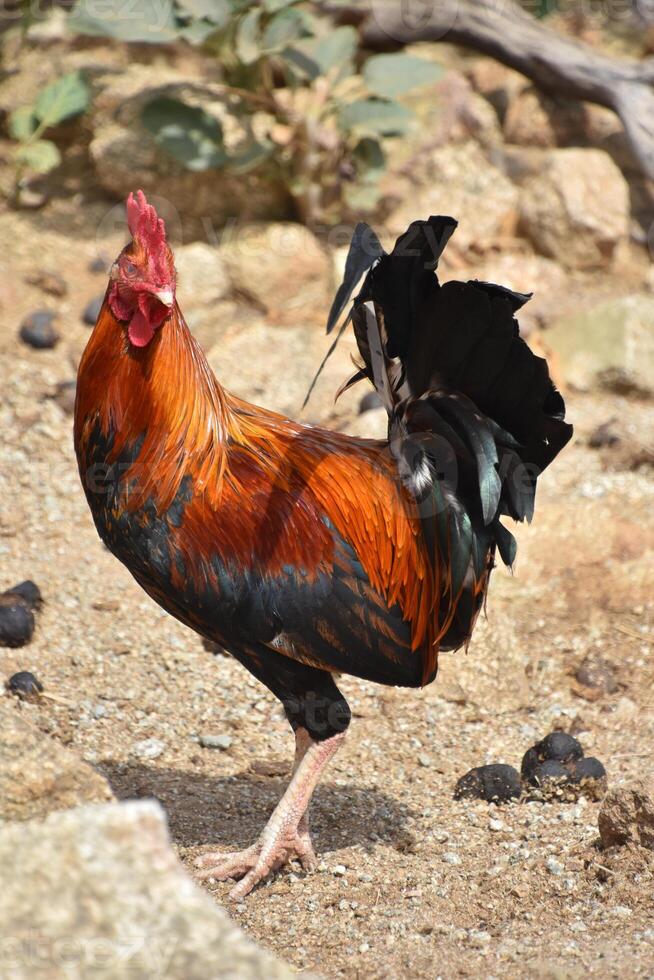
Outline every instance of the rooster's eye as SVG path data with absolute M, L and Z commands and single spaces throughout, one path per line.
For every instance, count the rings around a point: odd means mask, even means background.
M 137 269 L 135 265 L 130 262 L 126 262 L 124 268 L 125 273 L 129 276 L 133 276 L 137 274 Z

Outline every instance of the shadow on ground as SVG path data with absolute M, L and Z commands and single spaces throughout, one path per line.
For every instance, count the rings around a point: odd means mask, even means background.
M 118 799 L 156 798 L 167 812 L 172 839 L 181 848 L 212 844 L 236 849 L 250 844 L 257 836 L 287 785 L 287 778 L 265 777 L 246 771 L 231 776 L 215 777 L 199 772 L 169 769 L 139 764 L 123 764 L 107 761 L 98 767 L 109 781 Z M 410 809 L 376 788 L 349 785 L 342 787 L 327 782 L 316 789 L 311 811 L 312 832 L 317 852 L 356 845 L 368 848 L 381 841 L 391 844 L 398 851 L 413 851 L 415 840 L 406 827 L 406 820 L 413 815 Z

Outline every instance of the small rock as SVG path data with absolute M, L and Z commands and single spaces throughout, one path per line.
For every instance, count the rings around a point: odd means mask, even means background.
M 133 749 L 133 753 L 141 758 L 150 759 L 155 759 L 160 757 L 166 750 L 166 745 L 161 740 L 154 738 L 148 738 L 134 743 Z
M 90 300 L 87 304 L 82 314 L 82 319 L 84 323 L 90 326 L 95 326 L 103 304 L 105 294 L 102 293 Z
M 44 191 L 40 190 L 35 187 L 28 184 L 21 184 L 18 189 L 15 200 L 17 206 L 22 209 L 27 210 L 37 210 L 44 206 L 49 200 L 48 194 Z
M 31 640 L 35 626 L 34 616 L 29 606 L 22 597 L 17 595 L 5 594 L 0 596 L 0 646 L 17 648 L 23 646 Z
M 346 866 L 342 865 L 336 865 L 332 870 L 332 875 L 339 877 L 344 877 L 347 872 Z
M 22 699 L 28 700 L 32 699 L 37 700 L 44 687 L 34 674 L 27 671 L 21 671 L 12 675 L 7 682 L 6 686 L 9 692 L 15 694 Z
M 443 852 L 442 858 L 444 862 L 450 865 L 461 865 L 461 859 L 459 855 L 455 852 Z
M 588 443 L 589 447 L 597 449 L 599 448 L 610 447 L 620 442 L 620 437 L 613 427 L 617 420 L 613 418 L 595 427 L 589 438 Z
M 98 255 L 88 263 L 88 272 L 106 274 L 112 263 L 104 256 Z
M 520 778 L 516 770 L 511 766 L 503 764 L 493 764 L 474 768 L 458 780 L 454 793 L 454 799 L 476 798 L 492 802 L 505 801 L 520 797 L 522 790 Z
M 19 712 L 16 704 L 3 697 L 0 701 L 0 825 L 4 821 L 21 821 L 42 817 L 54 810 L 61 810 L 92 802 L 102 802 L 114 799 L 107 781 L 76 754 L 25 721 L 23 712 Z M 9 880 L 1 876 L 4 886 L 9 884 Z
M 500 832 L 505 829 L 505 825 L 501 820 L 497 819 L 490 819 L 488 825 L 490 830 L 494 832 Z
M 597 691 L 599 693 L 613 694 L 618 690 L 618 686 L 613 665 L 603 658 L 590 656 L 584 659 L 576 670 L 575 677 L 579 684 Z
M 57 383 L 55 388 L 54 399 L 65 414 L 70 415 L 74 413 L 76 394 L 76 380 L 70 380 Z
M 654 778 L 650 775 L 631 784 L 619 787 L 608 792 L 601 805 L 598 818 L 600 836 L 603 846 L 607 847 L 635 843 L 654 850 Z
M 200 744 L 205 748 L 214 749 L 218 749 L 224 751 L 228 750 L 232 744 L 232 738 L 228 735 L 222 735 L 200 734 L 199 739 Z
M 56 346 L 60 338 L 53 325 L 55 313 L 47 310 L 40 310 L 29 314 L 21 323 L 19 334 L 24 343 L 36 349 L 50 349 Z
M 211 653 L 216 656 L 222 656 L 226 657 L 229 656 L 221 645 L 209 639 L 203 638 L 202 640 L 202 644 L 205 650 Z
M 546 867 L 550 874 L 558 876 L 562 874 L 564 870 L 564 866 L 555 856 L 549 856 L 546 861 Z
M 26 580 L 9 589 L 3 594 L 8 595 L 16 595 L 23 599 L 32 611 L 38 610 L 42 605 L 42 596 L 39 588 L 32 580 Z
M 417 760 L 419 765 L 426 768 L 430 767 L 432 763 L 431 757 L 424 753 L 418 754 Z
M 40 270 L 27 276 L 25 280 L 28 284 L 36 286 L 46 293 L 57 297 L 61 297 L 65 296 L 68 290 L 67 283 L 60 274 L 50 271 Z
M 382 408 L 382 402 L 377 392 L 373 390 L 363 395 L 359 402 L 358 411 L 361 414 L 374 409 Z

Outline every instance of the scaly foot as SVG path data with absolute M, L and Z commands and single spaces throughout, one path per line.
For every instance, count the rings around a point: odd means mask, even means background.
M 239 900 L 246 896 L 258 883 L 262 881 L 272 872 L 277 870 L 296 859 L 304 870 L 312 870 L 317 863 L 309 835 L 297 830 L 267 841 L 265 832 L 257 843 L 239 852 L 234 853 L 212 852 L 203 855 L 196 860 L 196 866 L 201 869 L 197 877 L 201 880 L 212 878 L 222 881 L 231 878 L 242 880 L 228 893 L 231 900 Z

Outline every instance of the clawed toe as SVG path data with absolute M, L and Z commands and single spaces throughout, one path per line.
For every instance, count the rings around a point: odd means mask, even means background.
M 230 899 L 239 900 L 247 895 L 252 889 L 272 872 L 281 868 L 293 860 L 297 860 L 305 871 L 313 870 L 316 864 L 316 858 L 308 836 L 297 836 L 291 841 L 277 841 L 272 845 L 265 846 L 262 841 L 240 852 L 235 853 L 209 852 L 196 859 L 195 865 L 198 870 L 195 876 L 201 881 L 212 879 L 223 881 L 230 878 L 241 879 L 229 894 Z

